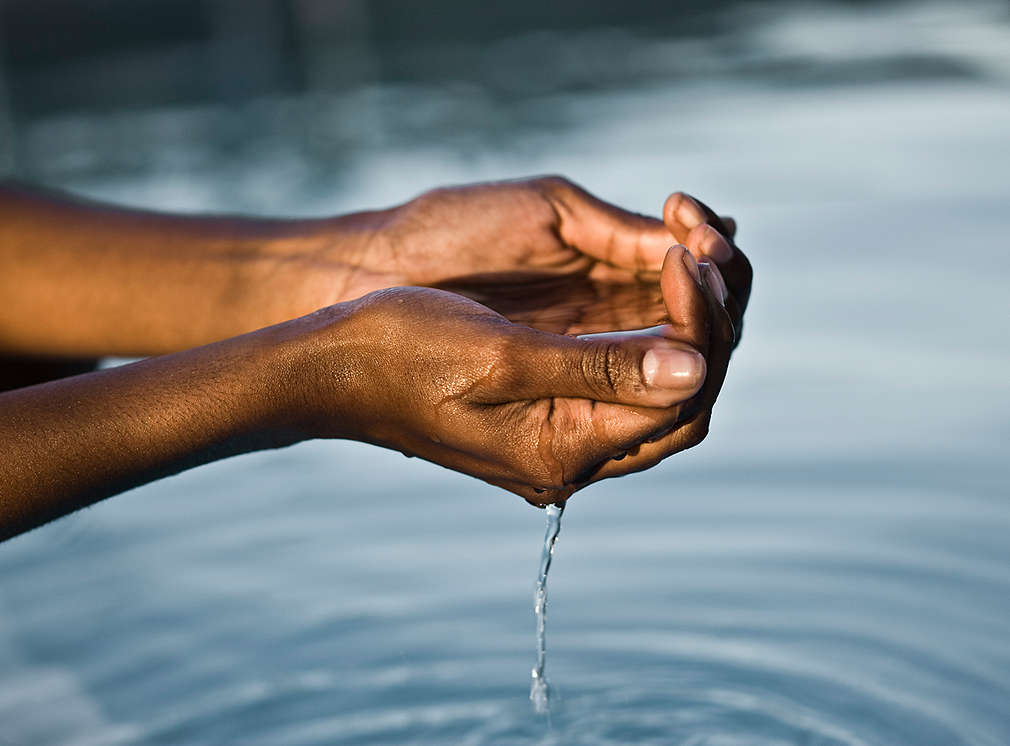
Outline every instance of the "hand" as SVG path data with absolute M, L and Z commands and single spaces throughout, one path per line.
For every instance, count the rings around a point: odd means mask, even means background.
M 395 208 L 375 214 L 377 229 L 365 252 L 359 255 L 359 275 L 349 284 L 356 292 L 394 285 L 419 285 L 449 289 L 492 307 L 510 319 L 553 331 L 576 333 L 635 328 L 661 322 L 654 311 L 661 308 L 656 292 L 642 292 L 643 281 L 652 290 L 669 246 L 679 240 L 700 261 L 714 262 L 721 268 L 730 295 L 726 303 L 735 326 L 740 328 L 750 291 L 752 272 L 747 258 L 733 243 L 737 223 L 731 218 L 717 216 L 710 208 L 682 192 L 674 193 L 665 201 L 662 220 L 628 212 L 598 199 L 562 177 L 543 178 L 436 189 Z
M 626 281 L 629 272 L 658 272 L 677 232 L 685 236 L 694 227 L 677 224 L 676 211 L 671 211 L 674 221 L 666 225 L 660 220 L 626 211 L 600 200 L 564 178 L 555 176 L 435 189 L 384 213 L 380 239 L 373 244 L 382 261 L 371 270 L 390 272 L 403 280 L 399 284 L 431 286 L 469 276 L 527 272 L 560 276 L 586 275 L 599 279 Z M 675 194 L 667 204 L 683 195 Z
M 694 261 L 681 246 L 668 251 L 661 283 L 672 323 L 649 334 L 631 334 L 618 339 L 582 339 L 550 334 L 517 325 L 476 302 L 441 290 L 409 287 L 388 289 L 308 317 L 308 365 L 300 366 L 311 385 L 303 398 L 303 428 L 310 437 L 348 437 L 386 446 L 492 482 L 537 503 L 561 501 L 585 483 L 612 474 L 600 471 L 612 459 L 659 437 L 668 453 L 668 434 L 684 416 L 695 418 L 699 413 L 687 403 L 703 384 L 705 363 L 692 346 L 710 347 L 714 297 L 693 275 Z M 705 386 L 706 396 L 699 403 L 707 406 L 713 387 Z M 644 457 L 652 457 L 657 449 L 649 448 Z M 684 437 L 679 447 L 694 445 Z

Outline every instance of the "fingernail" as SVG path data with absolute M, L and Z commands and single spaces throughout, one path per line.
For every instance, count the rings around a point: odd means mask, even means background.
M 642 371 L 644 380 L 647 386 L 659 388 L 691 388 L 697 385 L 704 376 L 705 362 L 701 355 L 696 352 L 671 348 L 653 348 L 646 352 L 642 360 Z
M 728 290 L 720 273 L 714 264 L 707 262 L 701 262 L 699 265 L 705 277 L 706 282 L 714 296 L 721 305 L 725 306 L 725 301 L 728 296 Z
M 710 226 L 706 226 L 706 232 L 708 239 L 706 253 L 713 258 L 716 262 L 723 263 L 732 258 L 732 248 L 728 241 L 714 228 Z
M 690 197 L 682 194 L 680 202 L 675 211 L 676 216 L 679 222 L 687 229 L 691 229 L 705 221 L 705 217 L 704 213 L 694 200 Z
M 700 272 L 697 261 L 690 252 L 690 251 L 684 248 L 682 259 L 683 262 L 688 271 L 696 283 L 701 284 L 701 279 Z

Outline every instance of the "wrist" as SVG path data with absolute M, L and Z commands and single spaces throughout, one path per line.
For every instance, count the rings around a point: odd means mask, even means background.
M 289 221 L 286 235 L 265 245 L 259 262 L 260 274 L 252 286 L 261 303 L 277 303 L 274 322 L 301 317 L 322 308 L 358 298 L 374 290 L 405 283 L 397 274 L 387 226 L 390 210 L 361 212 L 329 218 Z
M 362 350 L 367 350 L 368 344 L 359 333 L 351 329 L 358 303 L 348 302 L 329 306 L 304 316 L 256 332 L 267 351 L 268 363 L 258 368 L 264 384 L 257 393 L 260 403 L 259 427 L 295 441 L 318 438 L 355 438 L 357 432 L 355 421 L 362 416 L 363 392 L 359 390 L 365 377 L 360 374 Z

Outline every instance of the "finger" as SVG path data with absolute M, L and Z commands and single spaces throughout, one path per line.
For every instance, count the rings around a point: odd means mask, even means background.
M 753 275 L 753 271 L 747 256 L 731 242 L 737 226 L 733 220 L 732 230 L 706 205 L 699 200 L 682 193 L 675 193 L 669 197 L 664 206 L 664 220 L 678 241 L 688 246 L 700 261 L 702 254 L 706 254 L 719 264 L 728 285 L 742 312 L 746 307 L 749 300 Z
M 731 239 L 735 239 L 737 231 L 737 224 L 734 218 L 730 216 L 724 215 L 719 217 L 726 231 L 726 236 Z
M 491 373 L 499 378 L 492 383 L 491 390 L 499 391 L 511 401 L 518 401 L 562 397 L 650 407 L 667 407 L 694 396 L 700 389 L 705 377 L 705 358 L 696 350 L 670 337 L 639 332 L 624 332 L 575 338 L 516 327 L 524 330 L 511 341 L 505 357 L 512 363 Z M 660 327 L 665 331 L 673 332 L 669 327 Z M 499 400 L 484 403 L 504 403 Z
M 732 248 L 729 242 L 730 233 L 717 215 L 699 201 L 683 192 L 678 192 L 670 195 L 664 204 L 663 212 L 664 222 L 677 239 L 683 243 L 687 240 L 689 232 L 701 225 L 708 225 L 718 234 L 725 237 L 723 242 L 718 248 L 720 254 L 712 256 L 721 262 L 728 261 L 732 254 Z
M 743 253 L 735 249 L 731 260 L 720 264 L 715 264 L 714 257 L 722 251 L 721 247 L 726 246 L 726 240 L 711 225 L 703 224 L 697 226 L 688 233 L 686 246 L 699 261 L 712 260 L 714 266 L 718 267 L 720 274 L 734 299 L 734 306 L 738 308 L 741 316 L 749 298 L 752 273 L 749 263 Z
M 655 441 L 643 443 L 631 450 L 622 458 L 612 459 L 604 464 L 584 483 L 589 484 L 606 479 L 646 470 L 656 465 L 670 456 L 696 446 L 704 440 L 708 433 L 710 417 L 710 410 L 696 415 L 693 419 L 679 426 L 666 435 Z
M 679 411 L 678 405 L 668 408 L 647 408 L 597 402 L 581 399 L 556 399 L 550 417 L 549 449 L 559 465 L 563 465 L 560 484 L 540 485 L 553 487 L 584 484 L 601 466 L 613 458 L 645 441 L 661 437 L 670 430 L 671 422 L 675 422 Z M 541 448 L 545 441 L 542 433 Z
M 726 265 L 731 257 L 733 250 L 727 238 L 712 226 L 706 223 L 697 225 L 688 232 L 685 244 L 696 258 L 701 261 L 707 257 L 722 265 Z
M 563 242 L 587 255 L 612 265 L 639 271 L 659 271 L 668 248 L 674 242 L 673 237 L 662 220 L 627 211 L 599 199 L 578 186 L 562 178 L 550 177 L 534 182 L 555 209 L 559 219 L 558 233 Z
M 712 262 L 707 263 L 708 270 L 706 276 L 712 284 L 712 292 L 718 299 L 720 297 L 733 326 L 733 349 L 739 344 L 743 325 L 743 311 L 732 292 L 728 289 L 727 284 L 718 266 Z
M 678 417 L 692 418 L 699 411 L 712 406 L 724 379 L 735 336 L 735 330 L 725 305 L 727 298 L 725 286 L 718 274 L 718 269 L 711 263 L 700 263 L 697 267 L 701 280 L 696 287 L 689 305 L 685 308 L 677 306 L 684 303 L 684 294 L 681 288 L 675 289 L 670 285 L 664 287 L 664 296 L 668 301 L 671 318 L 680 327 L 678 332 L 664 331 L 665 334 L 676 333 L 681 341 L 685 341 L 705 355 L 707 366 L 714 366 L 711 373 L 706 372 L 706 380 L 701 390 L 693 399 L 679 404 Z M 672 425 L 677 418 L 667 419 L 667 424 Z
M 704 355 L 707 351 L 709 336 L 709 304 L 705 297 L 705 289 L 700 268 L 691 253 L 678 246 L 668 251 L 660 279 L 660 287 L 664 304 L 673 330 L 672 335 L 680 341 L 689 345 Z
M 713 375 L 706 382 L 699 396 L 702 408 L 711 408 L 721 389 L 728 368 L 735 337 L 735 331 L 730 317 L 724 303 L 719 299 L 716 287 L 725 287 L 718 278 L 716 266 L 702 262 L 699 267 L 710 291 L 705 296 L 709 309 L 709 316 L 711 323 L 709 342 L 706 357 L 713 369 Z

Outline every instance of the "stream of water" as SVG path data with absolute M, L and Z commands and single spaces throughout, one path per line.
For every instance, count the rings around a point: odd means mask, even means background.
M 546 531 L 542 548 L 535 593 L 534 608 L 536 619 L 536 641 L 537 651 L 536 662 L 531 675 L 530 699 L 536 713 L 550 715 L 552 690 L 545 674 L 546 659 L 546 638 L 545 634 L 547 597 L 547 582 L 556 541 L 560 531 L 560 522 L 565 506 L 549 505 L 546 509 Z

